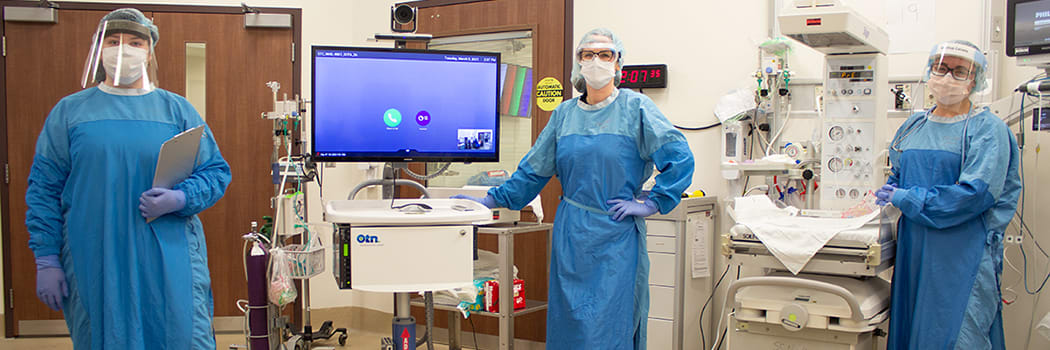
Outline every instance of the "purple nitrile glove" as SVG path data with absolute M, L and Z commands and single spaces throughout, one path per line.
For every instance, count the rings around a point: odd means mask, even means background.
M 493 208 L 497 208 L 498 206 L 495 201 L 494 197 L 490 195 L 486 195 L 485 197 L 475 197 L 466 195 L 458 194 L 460 195 L 455 195 L 449 198 L 458 199 L 466 199 L 474 201 L 482 204 L 491 209 Z
M 616 221 L 622 221 L 626 216 L 630 215 L 644 217 L 650 216 L 658 211 L 658 208 L 655 203 L 651 199 L 647 199 L 643 202 L 639 202 L 635 200 L 628 200 L 614 199 L 606 202 L 614 206 L 609 210 L 613 212 L 612 219 Z
M 62 299 L 68 296 L 68 289 L 63 271 L 57 255 L 51 255 L 36 258 L 37 270 L 37 284 L 36 291 L 38 298 L 54 311 L 62 311 Z
M 892 203 L 892 199 L 895 192 L 898 188 L 893 184 L 886 184 L 876 191 L 876 204 L 883 206 L 887 205 Z
M 148 218 L 154 218 L 183 209 L 186 204 L 185 193 L 180 190 L 173 190 L 159 187 L 155 187 L 142 193 L 140 197 L 140 204 L 139 208 L 143 217 Z

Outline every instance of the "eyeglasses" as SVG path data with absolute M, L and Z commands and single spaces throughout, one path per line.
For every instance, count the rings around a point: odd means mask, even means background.
M 595 51 L 583 50 L 578 53 L 578 57 L 580 61 L 589 61 L 593 60 L 596 56 L 602 60 L 602 61 L 609 62 L 613 61 L 616 57 L 616 53 L 611 50 L 603 50 Z
M 951 68 L 944 64 L 939 64 L 931 69 L 931 74 L 938 77 L 946 75 L 950 73 L 955 80 L 964 81 L 970 79 L 972 74 L 971 70 L 967 67 L 962 66 L 958 66 Z

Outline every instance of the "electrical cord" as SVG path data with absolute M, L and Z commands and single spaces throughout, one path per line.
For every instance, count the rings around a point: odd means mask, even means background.
M 476 350 L 480 350 L 480 348 L 477 340 L 475 327 L 472 318 L 467 317 L 469 318 L 467 318 L 471 326 L 471 330 L 474 342 L 474 349 Z
M 728 327 L 724 330 L 723 330 L 721 335 L 719 339 L 718 338 L 719 343 L 722 343 L 722 339 L 723 341 L 727 333 L 728 329 Z M 718 347 L 721 348 L 721 345 Z
M 707 349 L 706 342 L 706 338 L 704 332 L 703 319 L 706 308 L 712 300 L 718 288 L 722 282 L 728 271 L 731 265 L 727 264 L 723 272 L 713 288 L 709 297 L 705 302 L 700 312 L 699 324 L 700 326 L 700 336 L 702 343 L 701 349 Z
M 1018 225 L 1020 226 L 1018 230 L 1021 235 L 1027 234 L 1031 240 L 1035 243 L 1036 246 L 1045 257 L 1050 257 L 1050 255 L 1042 248 L 1037 239 L 1035 239 L 1034 235 L 1028 227 L 1024 221 L 1019 219 L 1014 221 L 1019 221 Z M 1015 213 L 1015 218 L 1019 218 L 1018 217 Z
M 1022 155 L 1019 160 L 1019 173 L 1021 181 L 1021 193 L 1018 210 L 1016 214 L 1022 235 L 1026 230 L 1032 241 L 1035 242 L 1037 248 L 1046 256 L 1046 252 L 1041 247 L 1024 220 L 1024 216 L 1026 197 L 1026 193 L 1025 178 L 1023 148 L 1023 143 L 1020 147 L 1022 151 Z M 1022 270 L 1023 269 L 1022 278 L 1024 282 L 1025 292 L 1030 295 L 1034 295 L 1040 293 L 1050 278 L 1050 270 L 1046 275 L 1043 280 L 1034 291 L 1029 287 L 1028 270 L 1028 261 L 1027 254 L 1024 249 L 1024 240 L 1019 247 L 1023 260 Z M 1021 105 L 1021 109 L 1022 117 L 1018 124 L 1021 135 L 1023 141 L 1025 131 L 1023 114 L 1025 98 L 1022 98 Z M 1050 268 L 1050 260 L 1048 260 L 1048 268 Z
M 719 316 L 719 320 L 718 324 L 716 328 L 716 334 L 721 328 L 724 318 L 728 317 L 725 309 L 727 308 L 729 295 L 728 296 L 728 292 L 723 298 L 722 312 Z M 721 348 L 722 340 L 725 335 L 724 331 L 722 335 L 712 347 L 711 350 L 715 350 Z M 738 264 L 737 269 L 736 277 L 733 281 L 739 280 L 740 272 L 740 267 Z M 728 323 L 725 331 L 728 332 Z M 735 311 L 730 312 L 736 312 Z
M 716 123 L 701 127 L 687 127 L 676 125 L 672 125 L 676 128 L 681 130 L 694 131 L 698 131 L 710 129 L 718 126 L 722 125 L 722 122 L 718 122 Z
M 1019 247 L 1022 255 L 1023 261 L 1024 277 L 1023 275 L 1025 290 L 1029 295 L 1035 295 L 1040 293 L 1050 279 L 1050 272 L 1048 272 L 1039 286 L 1034 292 L 1029 287 L 1027 275 L 1028 269 L 1028 261 L 1027 256 L 1023 248 L 1023 244 Z M 1050 261 L 1048 261 L 1048 269 L 1050 269 Z
M 1032 333 L 1034 333 L 1033 328 L 1035 322 L 1037 306 L 1038 306 L 1042 294 L 1038 294 L 1034 299 L 1032 310 L 1030 317 L 1030 322 L 1028 328 L 1028 330 L 1024 347 L 1025 350 L 1029 349 Z

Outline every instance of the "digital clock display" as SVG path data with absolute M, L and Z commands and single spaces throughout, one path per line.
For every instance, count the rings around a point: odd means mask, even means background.
M 873 78 L 873 71 L 869 70 L 865 70 L 863 71 L 834 71 L 829 73 L 829 78 L 836 79 L 841 79 L 864 78 Z
M 619 87 L 624 88 L 666 88 L 667 79 L 667 66 L 664 64 L 658 64 L 654 65 L 629 65 L 622 67 L 622 74 Z

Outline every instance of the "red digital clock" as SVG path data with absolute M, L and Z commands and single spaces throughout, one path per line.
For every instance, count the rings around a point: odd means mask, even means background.
M 667 68 L 666 64 L 655 64 L 653 65 L 627 65 L 622 68 L 622 75 L 620 81 L 619 87 L 624 88 L 665 88 L 667 83 Z

